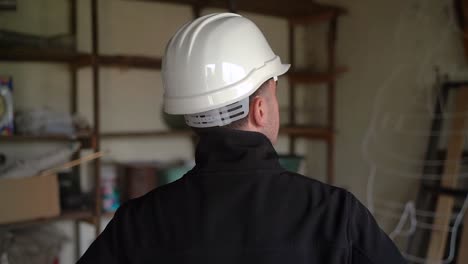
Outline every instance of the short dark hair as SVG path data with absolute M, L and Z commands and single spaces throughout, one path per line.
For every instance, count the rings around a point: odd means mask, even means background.
M 227 125 L 226 125 L 222 127 L 233 129 L 240 129 L 244 127 L 247 124 L 249 116 L 251 112 L 249 110 L 249 113 L 243 118 L 235 121 Z M 249 105 L 253 99 L 257 96 L 261 94 L 262 94 L 270 80 L 274 79 L 272 78 L 270 79 L 269 79 L 260 86 L 253 94 L 249 96 Z M 201 133 L 201 132 L 209 130 L 211 128 L 201 128 L 191 127 L 193 131 L 197 134 Z

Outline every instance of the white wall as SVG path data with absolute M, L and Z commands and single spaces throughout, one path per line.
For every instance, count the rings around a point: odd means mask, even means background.
M 371 129 L 380 129 L 382 118 L 391 114 L 400 115 L 420 114 L 420 118 L 414 123 L 405 125 L 404 129 L 413 128 L 423 132 L 428 131 L 431 119 L 427 110 L 432 109 L 431 100 L 436 77 L 434 67 L 439 67 L 441 74 L 448 74 L 452 80 L 467 79 L 468 70 L 462 47 L 461 33 L 455 25 L 451 1 L 419 0 L 376 1 L 372 0 L 353 1 L 337 0 L 324 0 L 320 2 L 339 5 L 349 9 L 349 14 L 339 19 L 338 48 L 338 59 L 340 63 L 349 66 L 350 71 L 337 81 L 337 120 L 336 169 L 337 185 L 347 187 L 366 204 L 366 187 L 373 163 L 388 163 L 394 170 L 420 177 L 422 170 L 421 164 L 391 161 L 387 156 L 391 153 L 403 161 L 423 161 L 428 139 L 423 133 L 416 137 L 382 134 L 375 140 L 365 141 Z M 383 173 L 377 169 L 375 191 L 382 199 L 404 201 L 414 198 L 417 192 L 419 181 L 404 181 L 392 174 Z M 377 217 L 384 227 L 393 226 L 394 221 Z

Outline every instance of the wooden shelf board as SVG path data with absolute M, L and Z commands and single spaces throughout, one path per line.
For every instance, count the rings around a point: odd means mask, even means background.
M 346 9 L 341 8 L 337 7 L 332 7 L 328 9 L 330 10 L 325 10 L 321 12 L 309 15 L 301 15 L 288 18 L 290 22 L 295 25 L 309 25 L 326 22 L 331 20 L 334 18 L 348 13 Z
M 82 67 L 91 66 L 94 62 L 103 67 L 112 67 L 131 68 L 150 69 L 161 70 L 162 59 L 157 57 L 128 55 L 103 55 L 95 56 L 85 53 L 78 53 L 63 51 L 46 50 L 36 49 L 5 49 L 0 51 L 0 61 L 28 62 L 59 63 L 68 63 L 76 65 L 78 67 Z M 316 72 L 304 70 L 300 70 L 288 73 L 290 80 L 299 83 L 316 83 L 327 82 L 348 71 L 347 67 L 339 67 L 333 72 Z
M 150 137 L 178 137 L 193 136 L 194 134 L 192 131 L 187 129 L 188 130 L 166 130 L 144 131 L 130 131 L 108 132 L 101 133 L 101 139 L 124 138 L 128 138 L 133 137 L 137 138 Z M 65 141 L 72 141 L 76 140 L 81 141 L 92 141 L 92 135 L 86 134 L 75 137 L 60 135 L 36 136 L 25 136 L 21 135 L 7 136 L 0 136 L 0 142 L 42 142 Z M 325 137 L 330 131 L 325 128 L 308 127 L 298 126 L 285 126 L 280 129 L 280 134 L 289 134 L 297 136 L 314 137 L 318 136 L 321 137 Z
M 113 218 L 115 214 L 115 212 L 105 212 L 103 211 L 101 216 L 107 218 Z
M 446 159 L 447 151 L 445 150 L 439 150 L 437 153 L 438 160 L 442 160 L 441 161 Z M 463 151 L 462 154 L 462 158 L 464 159 L 468 159 L 468 151 Z
M 292 0 L 288 1 L 278 0 L 238 0 L 234 2 L 236 10 L 242 12 L 250 12 L 264 15 L 275 16 L 290 19 L 300 17 L 304 18 L 309 17 L 309 18 L 316 17 L 332 12 L 337 13 L 343 12 L 343 9 L 334 6 L 321 4 L 312 1 L 302 0 Z M 174 4 L 191 5 L 197 5 L 203 8 L 219 8 L 227 10 L 230 9 L 228 5 L 229 1 L 223 0 L 193 1 L 195 0 L 128 0 L 131 1 L 162 2 Z
M 52 222 L 68 220 L 72 220 L 81 221 L 81 220 L 92 221 L 93 215 L 94 214 L 90 211 L 64 211 L 66 212 L 62 212 L 59 216 L 29 220 L 5 224 L 0 224 L 0 228 L 5 228 L 9 229 L 18 228 L 24 227 L 32 225 L 37 225 Z
M 153 69 L 160 70 L 162 61 L 161 58 L 146 56 L 122 55 L 100 55 L 96 57 L 93 56 L 83 57 L 77 64 L 78 67 L 83 67 L 92 65 L 94 62 L 103 67 L 109 67 L 132 68 L 149 69 Z
M 330 82 L 334 80 L 339 76 L 344 73 L 348 71 L 347 67 L 341 66 L 343 67 L 338 67 L 335 71 L 331 72 L 315 72 L 304 70 L 299 70 L 288 73 L 287 72 L 287 76 L 292 83 L 322 84 Z
M 23 62 L 32 62 L 55 63 L 73 63 L 82 60 L 86 60 L 86 58 L 90 56 L 89 54 L 72 52 L 72 51 L 45 49 L 34 49 L 18 48 L 13 49 L 0 49 L 0 61 Z
M 334 134 L 334 132 L 327 128 L 323 127 L 317 127 L 297 126 L 284 126 L 280 128 L 280 134 L 285 135 L 299 137 L 303 138 L 316 139 L 327 140 L 331 139 Z
M 0 142 L 60 142 L 75 141 L 79 141 L 82 143 L 82 147 L 85 148 L 91 147 L 93 140 L 93 135 L 89 133 L 80 133 L 75 136 L 61 135 L 48 135 L 40 136 L 18 135 L 8 136 L 0 135 Z
M 66 63 L 73 64 L 79 67 L 85 67 L 96 63 L 103 67 L 112 67 L 152 69 L 161 69 L 161 58 L 146 56 L 122 55 L 102 55 L 96 56 L 86 53 L 79 53 L 68 51 L 64 51 L 48 49 L 0 49 L 0 61 L 23 62 L 59 63 Z
M 16 5 L 16 1 L 13 5 L 13 3 L 9 5 L 8 4 L 5 6 L 6 5 L 0 6 L 0 11 L 15 11 L 17 10 Z
M 110 132 L 104 132 L 101 134 L 101 138 L 105 139 L 109 138 L 119 138 L 134 137 L 138 138 L 147 137 L 170 137 L 175 136 L 173 137 L 184 136 L 191 136 L 195 134 L 192 131 L 187 129 L 188 130 L 171 130 L 149 131 L 132 131 Z
M 103 139 L 122 138 L 127 138 L 160 137 L 168 137 L 175 136 L 173 137 L 184 136 L 192 136 L 195 134 L 189 130 L 169 130 L 167 131 L 157 131 L 135 132 L 112 132 L 102 133 L 101 136 Z M 322 139 L 326 139 L 330 138 L 334 134 L 330 130 L 326 128 L 298 126 L 285 126 L 280 129 L 280 134 L 307 138 Z

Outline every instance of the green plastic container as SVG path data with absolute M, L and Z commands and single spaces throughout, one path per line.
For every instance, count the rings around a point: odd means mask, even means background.
M 175 181 L 179 179 L 192 168 L 193 167 L 185 165 L 181 165 L 179 166 L 175 166 L 167 168 L 161 171 L 159 182 L 160 185 L 164 185 Z
M 303 156 L 287 155 L 279 155 L 279 162 L 282 167 L 289 171 L 295 172 L 298 173 L 301 166 L 302 161 L 303 163 L 304 158 Z

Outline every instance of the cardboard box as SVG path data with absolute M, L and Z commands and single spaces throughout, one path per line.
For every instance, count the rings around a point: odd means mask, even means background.
M 59 192 L 58 179 L 57 175 L 53 174 L 51 175 L 27 177 L 18 179 L 0 179 L 0 224 L 4 224 L 51 217 L 58 216 L 60 213 Z

